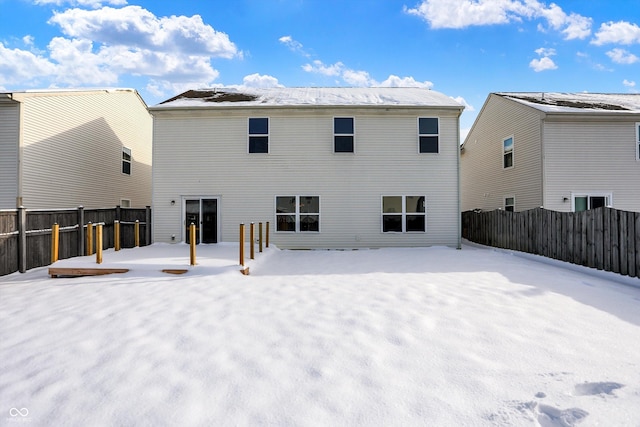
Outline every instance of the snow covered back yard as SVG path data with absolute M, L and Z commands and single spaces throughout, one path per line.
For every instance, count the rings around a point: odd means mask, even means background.
M 640 426 L 640 280 L 601 274 L 560 263 L 544 263 L 506 252 L 466 244 L 461 251 L 442 247 L 345 251 L 282 251 L 272 247 L 250 262 L 251 276 L 238 273 L 237 244 L 198 245 L 198 264 L 181 276 L 159 272 L 164 268 L 188 268 L 188 245 L 158 245 L 105 253 L 103 267 L 130 267 L 130 273 L 86 278 L 49 278 L 46 268 L 0 277 L 0 425 L 65 426 L 489 426 Z M 96 266 L 93 256 L 59 261 L 56 266 Z

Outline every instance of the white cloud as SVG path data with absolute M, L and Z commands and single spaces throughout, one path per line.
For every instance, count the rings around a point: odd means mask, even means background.
M 330 65 L 325 65 L 322 61 L 318 60 L 314 60 L 311 64 L 306 64 L 302 66 L 303 70 L 307 72 L 315 73 L 320 74 L 327 76 L 337 76 L 341 74 L 345 66 L 340 62 Z
M 591 19 L 574 13 L 567 15 L 560 7 L 553 3 L 549 6 L 537 0 L 423 0 L 414 8 L 403 7 L 406 13 L 417 16 L 427 21 L 432 28 L 451 28 L 458 29 L 473 26 L 480 26 L 502 24 L 542 18 L 546 20 L 547 24 L 556 31 L 560 31 L 564 34 L 566 39 L 585 38 L 591 33 Z M 540 25 L 538 29 L 544 29 Z
M 370 77 L 369 73 L 365 71 L 359 71 L 348 69 L 343 71 L 341 78 L 347 83 L 353 86 L 362 87 L 368 87 L 377 85 L 376 81 Z
M 636 85 L 635 81 L 630 81 L 625 79 L 624 81 L 623 79 L 623 85 L 629 88 L 634 88 Z
M 625 49 L 616 48 L 612 50 L 605 53 L 609 56 L 614 63 L 623 64 L 632 64 L 638 62 L 640 59 L 635 55 L 625 50 Z
M 475 108 L 469 104 L 467 102 L 463 97 L 459 96 L 457 97 L 452 97 L 455 101 L 465 106 L 465 112 L 471 112 L 475 111 Z
M 551 56 L 556 55 L 556 50 L 552 48 L 539 48 L 535 50 L 535 54 L 536 53 L 541 56 Z
M 376 86 L 383 87 L 412 87 L 431 88 L 433 87 L 433 83 L 429 81 L 420 82 L 416 81 L 413 77 L 406 77 L 402 78 L 394 75 L 389 75 L 389 77 L 378 85 Z
M 120 45 L 144 49 L 151 49 L 193 55 L 204 55 L 216 57 L 231 58 L 239 54 L 236 47 L 225 33 L 219 32 L 203 22 L 199 14 L 191 17 L 175 16 L 158 18 L 149 11 L 138 6 L 127 6 L 123 8 L 104 7 L 98 10 L 70 9 L 60 13 L 55 12 L 49 23 L 58 24 L 65 35 L 74 38 L 86 39 L 109 45 Z
M 35 5 L 51 5 L 60 6 L 65 5 L 87 7 L 98 8 L 105 4 L 109 4 L 118 6 L 127 4 L 127 0 L 61 0 L 34 0 Z
M 529 65 L 534 71 L 539 72 L 547 70 L 552 70 L 558 68 L 552 59 L 548 57 L 542 57 L 544 58 L 536 59 L 532 60 Z
M 283 36 L 279 38 L 279 42 L 285 45 L 292 51 L 300 54 L 306 57 L 307 57 L 311 56 L 304 50 L 302 43 L 299 42 L 295 40 L 290 36 Z
M 601 24 L 600 29 L 596 32 L 595 37 L 591 42 L 592 44 L 601 45 L 610 43 L 615 44 L 625 44 L 627 45 L 636 43 L 640 43 L 640 27 L 636 24 L 623 21 L 615 22 L 610 22 Z
M 257 73 L 245 76 L 243 80 L 243 85 L 247 87 L 267 88 L 272 87 L 284 87 L 283 85 L 279 84 L 278 79 L 272 76 L 266 75 L 261 75 Z
M 25 81 L 29 81 L 36 84 L 40 84 L 40 80 L 57 74 L 57 67 L 46 58 L 28 51 L 17 49 L 9 49 L 0 41 L 0 74 L 3 85 L 12 85 L 21 84 Z

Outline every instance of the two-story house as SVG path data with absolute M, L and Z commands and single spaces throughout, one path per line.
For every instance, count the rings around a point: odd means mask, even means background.
M 283 248 L 339 248 L 446 245 L 456 247 L 460 246 L 459 161 L 459 117 L 464 107 L 446 95 L 431 90 L 415 88 L 276 88 L 238 90 L 222 88 L 189 91 L 150 108 L 154 118 L 153 187 L 153 230 L 155 243 L 188 241 L 187 226 L 196 223 L 198 243 L 238 242 L 239 223 L 270 222 L 271 241 Z
M 488 97 L 461 149 L 461 194 L 463 211 L 475 209 L 488 210 L 500 209 L 522 211 L 538 207 L 558 211 L 580 211 L 606 206 L 629 211 L 640 211 L 640 94 L 542 93 L 492 93 Z
M 134 89 L 61 89 L 57 90 L 34 90 L 10 92 L 0 92 L 0 209 L 11 209 L 21 206 L 31 209 L 71 208 L 81 205 L 90 208 L 121 206 L 143 207 L 151 204 L 152 118 L 145 103 Z

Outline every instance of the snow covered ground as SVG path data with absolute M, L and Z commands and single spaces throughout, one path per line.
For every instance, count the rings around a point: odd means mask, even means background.
M 272 247 L 250 262 L 251 276 L 238 273 L 237 244 L 198 246 L 198 264 L 183 275 L 161 274 L 161 268 L 188 268 L 188 245 L 159 245 L 104 253 L 104 265 L 131 268 L 130 273 L 88 278 L 48 278 L 46 268 L 0 277 L 0 425 L 65 426 L 227 426 L 413 426 L 640 426 L 640 288 L 625 285 L 585 269 L 569 269 L 565 263 L 545 264 L 498 250 L 466 245 L 460 250 L 447 248 L 387 249 L 348 251 L 281 251 Z M 93 257 L 59 261 L 56 266 L 95 266 Z

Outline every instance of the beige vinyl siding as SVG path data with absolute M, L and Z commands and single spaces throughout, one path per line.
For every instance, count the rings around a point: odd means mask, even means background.
M 613 208 L 631 211 L 640 211 L 640 163 L 635 159 L 636 153 L 635 140 L 636 136 L 635 125 L 636 119 L 631 118 L 623 121 L 606 118 L 591 118 L 568 120 L 554 119 L 550 115 L 544 125 L 546 193 L 545 191 L 545 208 L 561 211 L 571 211 L 571 192 L 592 192 L 613 193 Z M 563 201 L 566 196 L 569 200 Z
M 368 109 L 344 109 L 314 108 L 293 110 L 275 108 L 271 109 L 181 112 L 154 111 L 154 238 L 156 242 L 169 242 L 172 234 L 183 241 L 182 200 L 184 196 L 219 196 L 220 241 L 238 241 L 238 223 L 272 222 L 271 239 L 277 246 L 289 248 L 315 248 L 399 246 L 457 245 L 459 234 L 457 180 L 457 110 L 405 110 L 398 112 Z M 394 234 L 381 232 L 381 199 L 382 195 L 425 195 L 427 202 L 427 233 Z M 275 233 L 275 196 L 320 196 L 320 233 Z M 440 117 L 440 154 L 418 154 L 417 120 L 419 116 Z M 355 117 L 355 153 L 333 153 L 333 116 Z M 269 117 L 269 154 L 247 154 L 248 117 Z
M 466 139 L 461 157 L 461 194 L 463 211 L 475 209 L 491 210 L 504 208 L 504 197 L 515 197 L 515 210 L 520 211 L 542 206 L 542 160 L 540 143 L 542 114 L 536 110 L 492 93 L 487 100 L 479 116 L 483 120 L 477 120 Z M 507 169 L 503 169 L 503 140 L 512 135 L 514 140 L 513 159 L 514 167 Z
M 16 207 L 16 200 L 18 189 L 18 167 L 19 145 L 19 103 L 7 103 L 7 105 L 0 104 L 0 209 L 12 209 Z
M 119 90 L 113 91 L 27 93 L 20 96 L 23 107 L 23 204 L 30 208 L 61 208 L 82 205 L 89 208 L 115 206 L 123 199 L 130 199 L 133 207 L 142 207 L 151 204 L 151 143 L 152 119 L 142 101 L 134 91 Z M 132 149 L 132 175 L 122 174 L 122 146 Z

